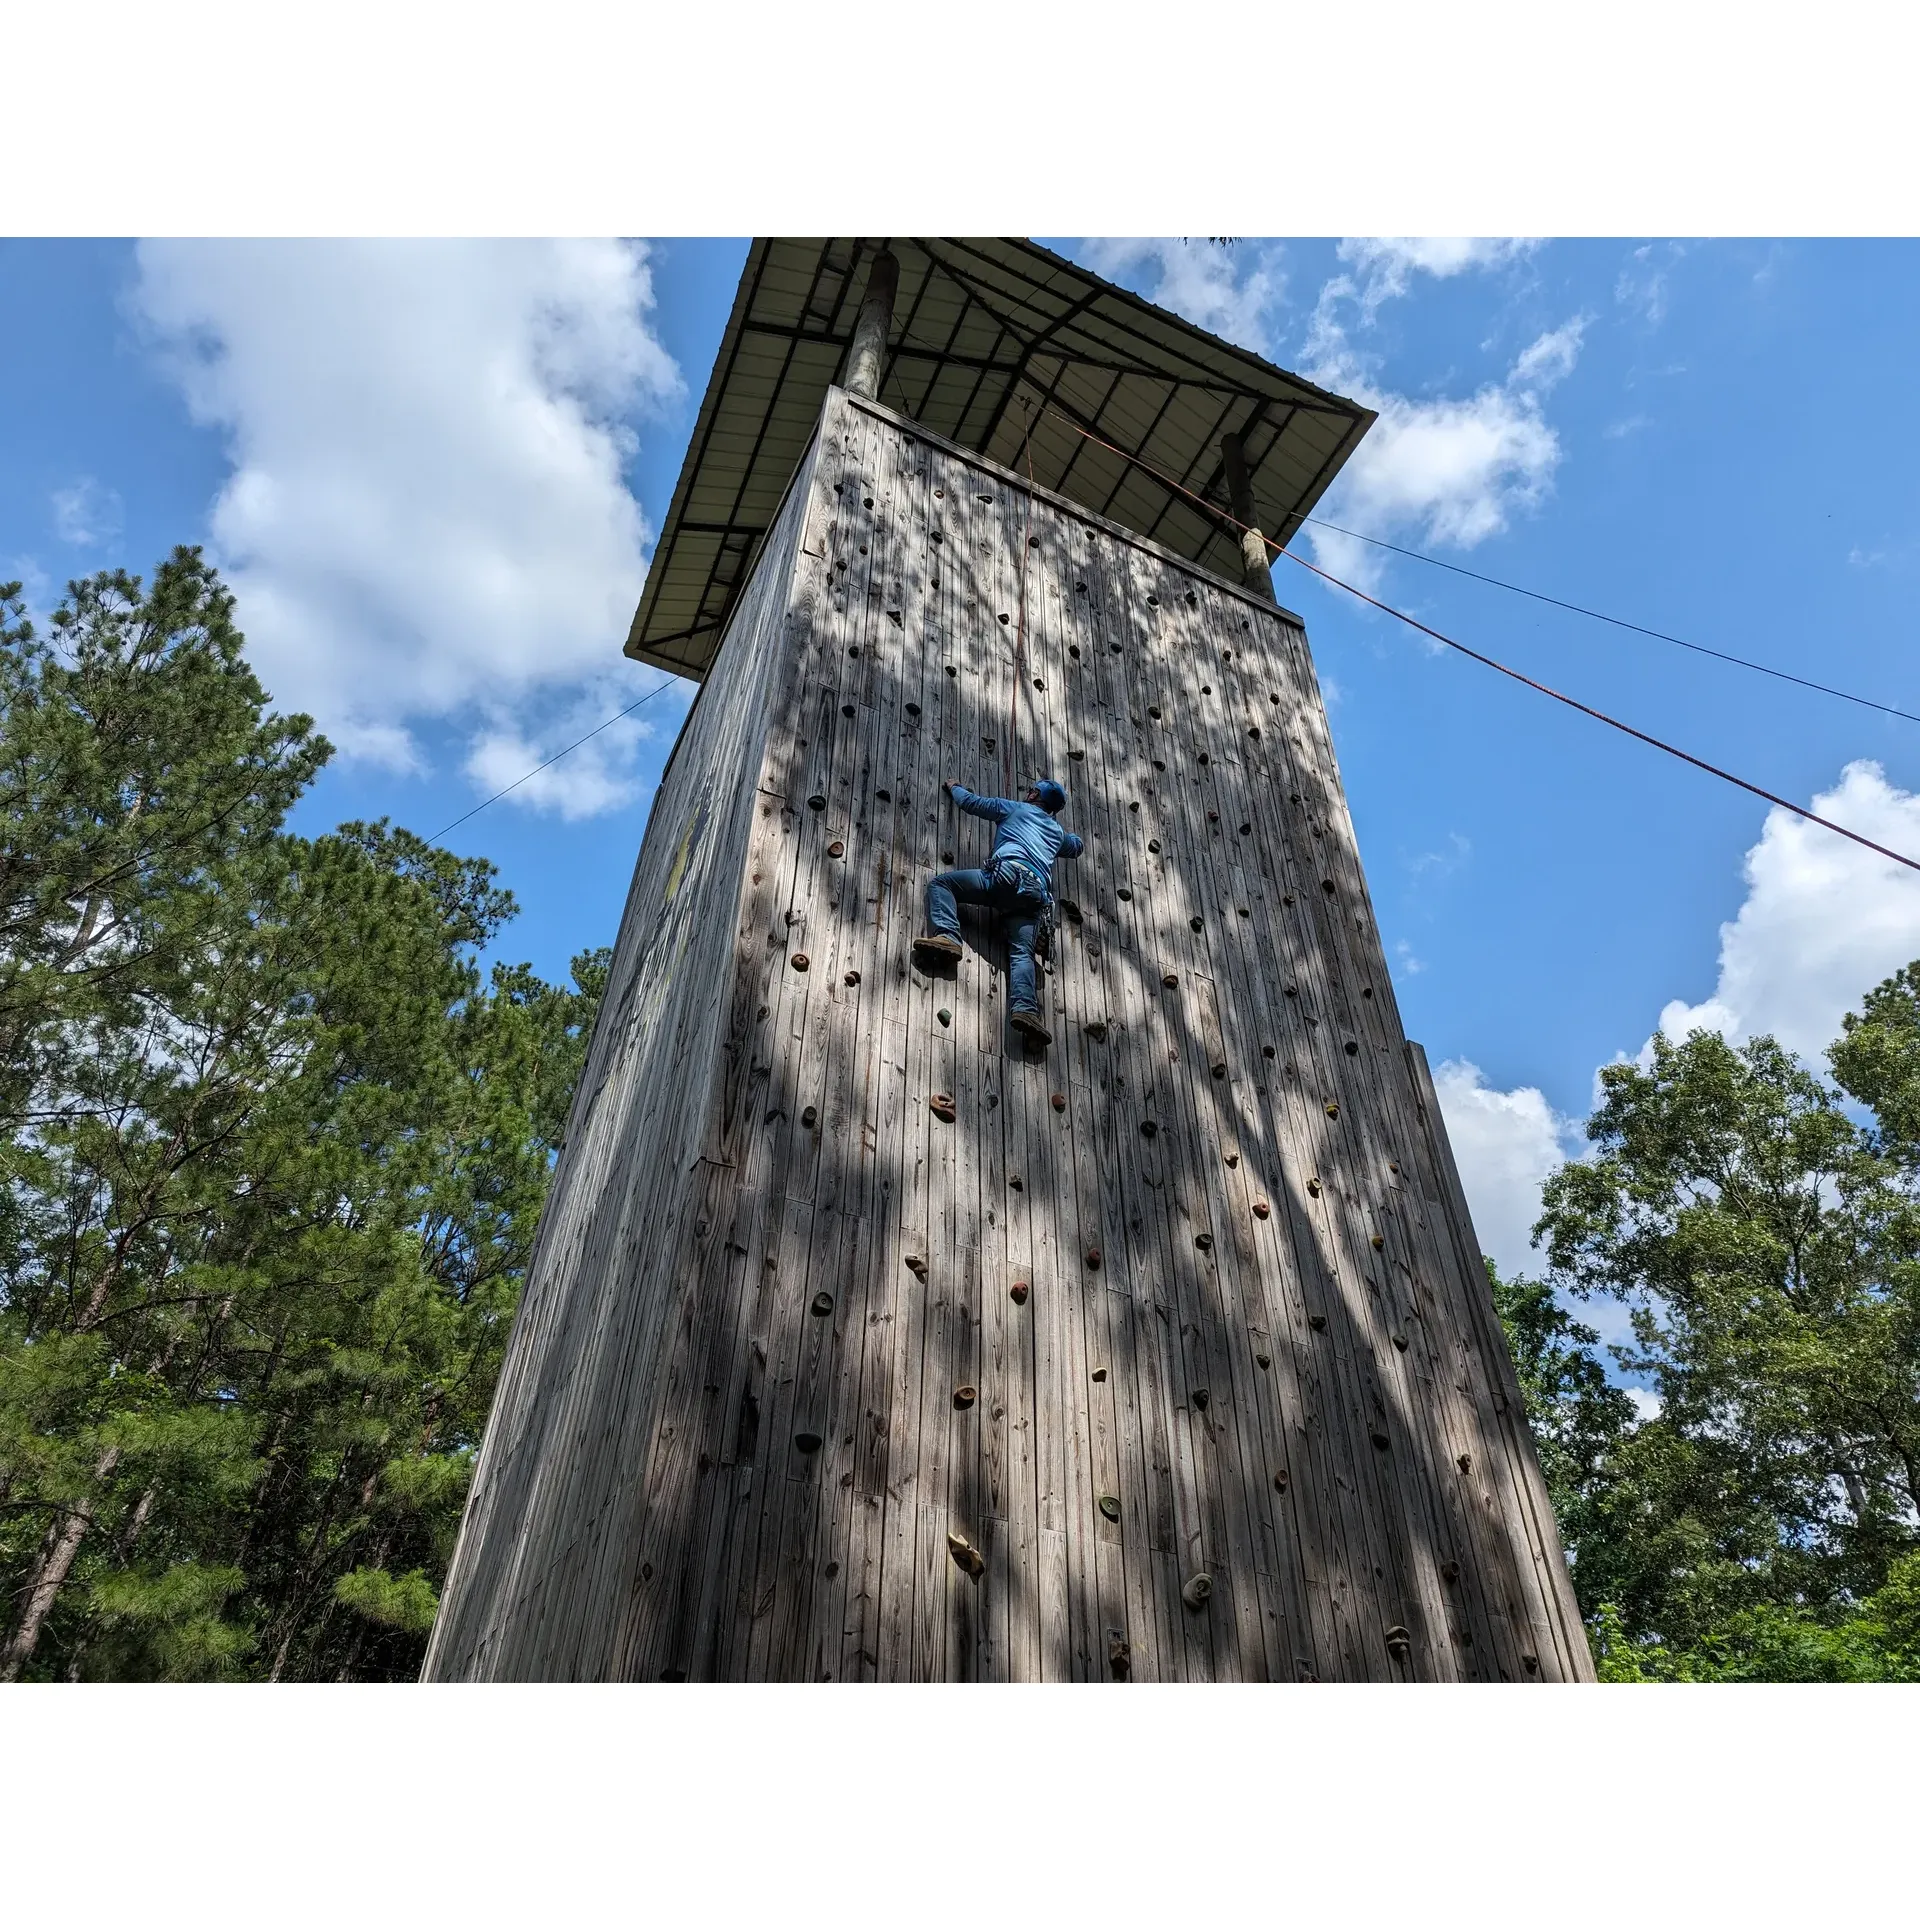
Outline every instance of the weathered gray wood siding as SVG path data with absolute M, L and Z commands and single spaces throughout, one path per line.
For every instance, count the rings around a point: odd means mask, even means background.
M 736 1679 L 1579 1679 L 1592 1669 L 1424 1059 L 1402 1032 L 1299 622 L 839 392 L 662 791 L 431 1660 L 436 1676 Z M 1068 910 L 1046 1005 L 1056 1044 L 1033 1060 L 1006 1027 L 1003 955 L 985 932 L 950 980 L 909 964 L 927 875 L 985 859 L 991 830 L 945 803 L 941 780 L 1012 792 L 1043 771 L 1064 780 L 1088 854 L 1055 874 Z M 740 805 L 681 884 L 704 912 L 677 967 L 660 959 L 666 874 L 703 782 Z

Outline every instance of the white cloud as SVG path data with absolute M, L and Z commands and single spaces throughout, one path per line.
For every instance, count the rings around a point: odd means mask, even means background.
M 1539 1212 L 1541 1183 L 1566 1159 L 1562 1140 L 1574 1124 L 1554 1110 L 1537 1087 L 1521 1087 L 1505 1093 L 1490 1087 L 1479 1067 L 1465 1060 L 1448 1060 L 1434 1072 L 1435 1087 L 1482 1250 L 1493 1258 L 1503 1277 L 1511 1278 L 1527 1268 L 1541 1270 L 1543 1263 L 1528 1241 Z
M 1241 241 L 1226 247 L 1203 240 L 1159 239 L 1095 239 L 1083 247 L 1080 258 L 1092 270 L 1112 279 L 1140 278 L 1149 290 L 1146 296 L 1220 337 L 1259 353 L 1271 352 L 1268 319 L 1284 305 L 1285 285 L 1278 247 L 1254 248 Z
M 1659 326 L 1667 315 L 1669 302 L 1669 269 L 1687 250 L 1683 243 L 1664 242 L 1659 244 L 1649 243 L 1632 249 L 1616 280 L 1615 297 L 1617 303 L 1638 313 L 1650 328 Z
M 1697 1027 L 1720 1032 L 1736 1042 L 1769 1032 L 1814 1067 L 1869 988 L 1920 956 L 1920 875 L 1806 820 L 1774 807 L 1743 864 L 1748 893 L 1736 917 L 1721 927 L 1718 979 L 1712 996 L 1695 1006 L 1676 998 L 1659 1015 L 1660 1031 L 1675 1040 Z M 1890 785 L 1877 762 L 1850 762 L 1833 788 L 1814 797 L 1812 810 L 1900 853 L 1920 859 L 1920 797 Z
M 109 544 L 119 536 L 123 523 L 122 502 L 117 492 L 100 484 L 94 477 L 86 476 L 52 493 L 51 504 L 56 535 L 64 543 L 83 548 Z
M 212 547 L 232 587 L 259 671 L 281 705 L 310 710 L 343 748 L 404 768 L 420 764 L 412 722 L 447 717 L 478 731 L 468 769 L 478 781 L 503 762 L 500 740 L 537 738 L 617 656 L 643 577 L 646 527 L 621 474 L 633 440 L 626 419 L 677 390 L 679 374 L 647 324 L 653 296 L 644 248 L 614 241 L 507 243 L 142 243 L 135 300 L 198 420 L 226 433 L 234 471 L 212 510 Z M 614 771 L 600 790 L 581 778 L 530 784 L 515 797 L 566 806 L 626 797 Z M 490 716 L 513 712 L 511 737 Z M 586 764 L 614 769 L 605 752 Z
M 1368 320 L 1385 300 L 1406 294 L 1416 272 L 1447 279 L 1465 271 L 1497 268 L 1525 256 L 1541 243 L 1533 239 L 1507 238 L 1348 238 L 1337 247 L 1338 257 L 1357 271 L 1361 279 L 1360 299 Z
M 604 673 L 572 702 L 550 714 L 542 727 L 529 730 L 520 717 L 498 708 L 490 713 L 469 748 L 464 767 L 475 787 L 491 795 L 511 786 L 514 802 L 554 812 L 569 821 L 587 818 L 621 805 L 634 796 L 632 779 L 640 744 L 674 728 L 686 710 L 692 686 L 660 674 L 661 692 L 636 714 L 619 717 L 635 700 L 631 678 Z M 543 765 L 575 741 L 580 742 L 553 765 Z
M 1354 344 L 1342 316 L 1343 306 L 1357 302 L 1368 325 L 1381 299 L 1404 290 L 1416 262 L 1410 254 L 1381 257 L 1374 251 L 1390 243 L 1346 243 L 1341 250 L 1367 269 L 1363 282 L 1339 275 L 1322 287 L 1305 345 L 1304 370 L 1312 379 L 1374 407 L 1379 417 L 1342 472 L 1322 510 L 1326 518 L 1370 537 L 1469 548 L 1504 529 L 1514 511 L 1534 508 L 1545 496 L 1562 455 L 1558 435 L 1545 418 L 1542 400 L 1576 365 L 1587 321 L 1581 315 L 1538 337 L 1520 353 L 1503 379 L 1487 383 L 1471 396 L 1415 399 L 1380 385 L 1374 359 Z M 1319 562 L 1362 585 L 1379 581 L 1383 565 L 1379 550 L 1317 526 L 1308 530 Z M 1512 258 L 1508 252 L 1459 253 L 1449 272 Z

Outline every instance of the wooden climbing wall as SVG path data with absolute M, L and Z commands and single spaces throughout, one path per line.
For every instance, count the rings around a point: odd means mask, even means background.
M 661 787 L 429 1660 L 429 1677 L 834 1680 L 1585 1679 L 1592 1666 L 1423 1055 L 1402 1035 L 1302 628 L 1295 618 L 836 389 Z M 985 860 L 991 829 L 946 804 L 940 781 L 1014 792 L 1044 772 L 1064 781 L 1087 856 L 1056 869 L 1064 920 L 1045 1007 L 1055 1044 L 1034 1058 L 1007 1026 L 1003 950 L 984 927 L 944 977 L 910 963 L 928 874 Z

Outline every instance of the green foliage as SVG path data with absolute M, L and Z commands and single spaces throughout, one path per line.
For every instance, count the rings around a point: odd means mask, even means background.
M 304 719 L 269 715 L 216 577 L 184 549 L 143 589 L 125 574 L 75 583 L 44 646 L 0 590 L 0 1220 L 0 1668 L 27 1678 L 408 1677 L 418 1667 L 607 962 L 605 952 L 580 956 L 567 989 L 502 966 L 484 980 L 475 956 L 515 909 L 484 861 L 460 859 L 382 821 L 307 840 L 284 831 L 284 814 L 329 754 Z
M 1577 1298 L 1610 1297 L 1628 1306 L 1633 1337 L 1613 1354 L 1658 1397 L 1654 1417 L 1637 1420 L 1595 1353 L 1596 1334 L 1571 1320 L 1548 1283 L 1494 1281 L 1603 1678 L 1646 1680 L 1851 1680 L 1920 1678 L 1914 1597 L 1920 1569 L 1920 1085 L 1920 964 L 1877 987 L 1829 1053 L 1837 1092 L 1764 1036 L 1736 1049 L 1714 1033 L 1654 1042 L 1651 1066 L 1609 1066 L 1588 1132 L 1595 1149 L 1548 1180 L 1538 1229 L 1554 1282 Z

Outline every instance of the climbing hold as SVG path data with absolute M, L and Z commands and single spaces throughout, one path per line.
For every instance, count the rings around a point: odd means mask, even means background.
M 941 1026 L 947 1026 L 951 1024 L 952 1015 L 950 1010 L 944 1007 L 937 1010 L 936 1017 Z
M 978 1397 L 976 1389 L 970 1385 L 963 1385 L 955 1389 L 952 1397 L 955 1408 L 962 1411 L 969 1410 L 975 1405 Z
M 1350 1057 L 1357 1056 L 1359 1049 L 1358 1043 L 1352 1040 L 1344 1042 L 1344 1052 Z
M 811 1311 L 815 1316 L 822 1317 L 830 1316 L 833 1310 L 833 1297 L 830 1292 L 823 1290 L 815 1294 L 811 1302 Z
M 1009 624 L 1011 618 L 1007 613 L 1003 612 L 997 616 L 1000 624 Z
M 1250 835 L 1252 830 L 1250 821 L 1249 823 L 1244 823 L 1239 827 L 1238 831 L 1242 836 Z
M 1105 1381 L 1108 1376 L 1108 1368 L 1100 1365 L 1092 1370 L 1091 1377 L 1096 1383 Z
M 1162 710 L 1157 706 L 1149 706 L 1149 713 L 1151 717 L 1157 720 L 1162 717 Z
M 1405 1660 L 1410 1653 L 1411 1637 L 1407 1628 L 1399 1624 L 1387 1628 L 1385 1639 L 1387 1649 L 1396 1660 Z
M 800 1117 L 802 1128 L 813 1129 L 817 1119 L 817 1108 L 808 1105 L 802 1112 Z
M 1377 1430 L 1371 1430 L 1369 1436 L 1372 1443 L 1378 1451 L 1385 1452 L 1390 1450 L 1390 1439 L 1385 1433 Z
M 1056 1112 L 1065 1111 L 1067 1104 L 1066 1096 L 1062 1093 L 1055 1092 L 1050 1096 L 1050 1103 Z
M 1283 1493 L 1289 1490 L 1290 1477 L 1286 1469 L 1280 1469 L 1273 1474 L 1273 1484 L 1276 1490 Z
M 984 1570 L 985 1562 L 983 1555 L 961 1534 L 951 1531 L 948 1535 L 949 1551 L 954 1561 L 970 1578 L 978 1580 Z
M 1198 763 L 1202 766 L 1206 766 L 1210 764 L 1210 754 L 1204 751 L 1198 755 Z
M 1325 1106 L 1325 1112 L 1329 1118 L 1337 1118 L 1339 1110 L 1337 1102 L 1329 1102 Z
M 921 708 L 918 703 L 908 702 L 905 706 L 904 710 L 909 717 L 918 718 L 921 713 Z
M 1151 594 L 1147 594 L 1147 603 L 1151 606 L 1157 607 L 1159 604 L 1158 596 Z
M 1527 1672 L 1531 1674 L 1538 1672 L 1538 1659 L 1536 1654 L 1526 1652 L 1522 1657 L 1522 1662 Z
M 1161 772 L 1166 771 L 1166 763 L 1162 760 L 1155 758 L 1152 763 L 1155 770 Z
M 1263 1045 L 1262 1050 L 1263 1056 L 1267 1059 L 1272 1060 L 1275 1056 L 1275 1049 L 1270 1045 Z
M 1034 688 L 1039 691 L 1046 691 L 1045 682 L 1043 678 L 1036 677 L 1033 682 Z
M 1062 898 L 1058 904 L 1062 915 L 1070 922 L 1077 925 L 1082 922 L 1083 912 L 1077 902 Z
M 851 704 L 843 704 L 840 711 L 842 716 L 850 719 L 856 716 L 856 708 Z
M 1029 1297 L 1030 1289 L 1030 1283 L 1026 1281 L 1016 1281 L 1009 1287 L 1010 1296 L 1016 1305 L 1024 1305 Z
M 1131 1662 L 1130 1643 L 1118 1637 L 1110 1637 L 1108 1656 L 1110 1669 L 1115 1679 L 1124 1682 L 1129 1679 Z
M 1159 853 L 1161 850 L 1161 845 L 1157 839 L 1150 839 L 1148 843 L 1148 851 L 1154 853 Z
M 1158 1129 L 1157 1122 L 1150 1119 L 1141 1121 L 1139 1131 L 1144 1138 L 1152 1139 L 1157 1135 Z
M 1182 1600 L 1189 1610 L 1197 1612 L 1206 1605 L 1213 1591 L 1212 1576 L 1202 1573 L 1192 1576 L 1182 1587 Z
M 1264 1220 L 1270 1217 L 1270 1207 L 1268 1202 L 1264 1200 L 1258 1200 L 1253 1203 L 1252 1211 L 1256 1218 Z
M 1290 906 L 1296 903 L 1293 893 L 1283 893 L 1282 899 L 1284 904 Z
M 1239 1163 L 1239 1157 L 1237 1153 L 1229 1153 L 1224 1156 L 1226 1166 L 1230 1168 L 1236 1168 Z
M 1296 985 L 1289 984 L 1282 989 L 1284 996 L 1290 998 L 1297 998 L 1299 990 Z
M 1178 987 L 1178 974 L 1170 971 L 1162 975 L 1162 985 L 1169 989 Z
M 1118 1498 L 1112 1495 L 1104 1495 L 1099 1498 L 1098 1505 L 1101 1514 L 1111 1521 L 1117 1522 L 1121 1516 L 1121 1504 Z
M 794 971 L 805 972 L 809 969 L 810 963 L 809 957 L 803 950 L 790 955 L 790 965 Z
M 1116 897 L 1122 901 L 1131 901 L 1133 896 L 1130 888 L 1122 886 L 1116 889 Z
M 819 1450 L 822 1444 L 821 1435 L 810 1433 L 796 1433 L 793 1437 L 793 1443 L 796 1449 L 803 1454 L 811 1454 Z
M 1098 1270 L 1103 1262 L 1100 1247 L 1094 1246 L 1087 1249 L 1084 1256 L 1087 1267 L 1091 1270 Z
M 1313 1330 L 1324 1333 L 1328 1325 L 1326 1316 L 1318 1314 L 1309 1314 L 1309 1323 Z
M 1204 922 L 1201 916 L 1195 915 L 1190 918 L 1190 930 L 1197 933 L 1203 930 Z
M 942 850 L 942 856 L 943 864 L 952 865 L 955 857 L 952 850 Z
M 1336 891 L 1336 886 L 1334 881 L 1329 878 L 1322 881 L 1321 885 L 1324 892 L 1330 895 Z
M 1396 1330 L 1390 1337 L 1395 1348 L 1402 1352 L 1408 1351 L 1409 1340 L 1406 1334 Z
M 1257 740 L 1261 738 L 1260 728 L 1256 725 L 1251 726 L 1247 729 L 1248 737 Z
M 844 984 L 848 986 L 857 986 L 860 982 L 861 976 L 858 970 L 849 969 L 844 976 Z
M 829 858 L 839 858 L 843 856 L 845 850 L 843 841 L 835 840 L 828 844 L 826 851 Z
M 1443 1578 L 1450 1583 L 1457 1582 L 1460 1576 L 1460 1567 L 1456 1561 L 1449 1560 L 1442 1565 L 1440 1569 Z
M 1319 1197 L 1322 1189 L 1317 1178 L 1310 1177 L 1306 1183 L 1307 1192 L 1314 1197 Z
M 1078 749 L 1068 749 L 1068 758 L 1073 761 L 1083 761 L 1085 757 L 1084 750 Z
M 905 1257 L 904 1265 L 920 1279 L 924 1279 L 928 1271 L 928 1263 L 922 1256 L 911 1254 Z
M 1463 1475 L 1471 1470 L 1471 1456 L 1466 1452 L 1457 1457 L 1457 1465 L 1459 1470 Z
M 1376 1234 L 1371 1236 L 1371 1245 L 1376 1250 L 1382 1250 L 1384 1247 L 1384 1241 L 1383 1236 Z
M 1106 1021 L 1092 1021 L 1085 1024 L 1083 1030 L 1087 1038 L 1097 1042 L 1104 1041 L 1108 1030 Z
M 1191 1396 L 1191 1402 L 1196 1409 L 1204 1411 L 1210 1403 L 1210 1391 L 1204 1387 L 1198 1387 L 1193 1390 Z
M 1223 1062 L 1216 1062 L 1211 1065 L 1210 1070 L 1211 1076 L 1216 1080 L 1225 1079 L 1227 1072 L 1227 1065 Z
M 1009 1183 L 1010 1187 L 1017 1191 L 1022 1191 L 1024 1187 L 1023 1180 L 1019 1174 L 1010 1176 Z
M 1213 1244 L 1212 1235 L 1203 1232 L 1195 1236 L 1195 1245 L 1197 1249 L 1203 1252 L 1211 1251 Z
M 1256 1355 L 1256 1363 L 1263 1371 L 1271 1368 L 1271 1356 L 1263 1352 Z
M 849 658 L 859 658 L 859 647 L 856 645 L 850 645 L 847 650 Z
M 807 803 L 809 809 L 817 812 L 825 809 L 827 802 L 825 796 L 816 794 L 810 797 Z

